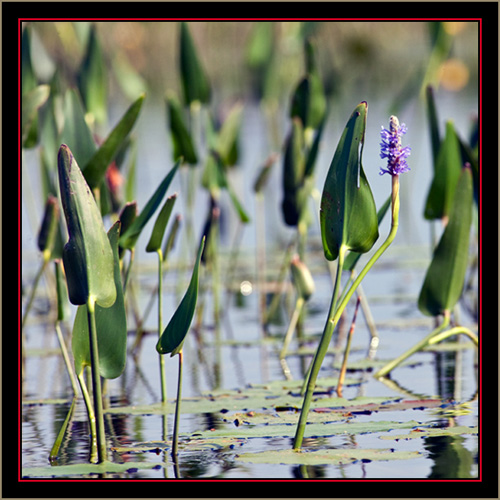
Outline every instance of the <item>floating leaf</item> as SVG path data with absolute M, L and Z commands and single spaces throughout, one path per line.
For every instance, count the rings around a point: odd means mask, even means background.
M 196 261 L 189 286 L 181 302 L 172 317 L 169 323 L 161 335 L 156 346 L 157 351 L 161 354 L 171 353 L 171 357 L 179 353 L 182 349 L 183 343 L 188 332 L 194 315 L 198 294 L 198 279 L 200 262 L 205 243 L 205 238 L 203 238 L 200 244 Z
M 365 462 L 395 460 L 414 459 L 420 457 L 421 453 L 417 451 L 395 451 L 392 449 L 348 449 L 342 448 L 339 449 L 308 450 L 307 453 L 299 453 L 293 450 L 274 450 L 255 453 L 243 453 L 237 455 L 237 461 L 248 463 L 267 464 L 286 464 L 307 465 L 311 466 L 328 464 L 345 465 L 357 462 Z
M 104 308 L 96 304 L 95 313 L 100 373 L 102 377 L 109 379 L 118 377 L 124 370 L 126 361 L 127 329 L 126 315 L 123 292 L 120 274 L 120 266 L 118 252 L 118 240 L 121 222 L 117 221 L 109 230 L 108 237 L 112 249 L 114 262 L 113 271 L 113 279 L 116 289 L 116 299 L 112 307 Z M 87 305 L 81 305 L 78 309 L 73 326 L 72 347 L 76 370 L 79 374 L 84 366 L 90 366 L 91 360 L 90 356 Z
M 195 46 L 187 25 L 185 22 L 181 22 L 180 31 L 180 67 L 182 87 L 184 92 L 184 96 L 186 104 L 190 104 L 197 101 L 207 104 L 210 101 L 211 91 L 208 80 L 198 58 Z
M 70 301 L 76 305 L 86 304 L 91 295 L 98 305 L 109 308 L 116 300 L 116 289 L 113 278 L 113 253 L 103 225 L 102 219 L 92 194 L 75 159 L 68 146 L 64 144 L 59 149 L 58 164 L 59 178 L 61 198 L 68 228 L 69 240 L 66 244 L 63 251 L 63 260 L 67 278 Z
M 181 109 L 180 104 L 174 94 L 168 92 L 166 99 L 169 122 L 173 146 L 173 158 L 175 162 L 182 157 L 184 162 L 193 165 L 197 164 L 198 160 L 193 140 L 184 122 Z
M 437 316 L 451 310 L 461 296 L 468 263 L 470 230 L 472 219 L 472 211 L 473 193 L 471 169 L 466 166 L 462 171 L 458 183 L 448 223 L 434 252 L 433 258 L 427 272 L 418 301 L 418 307 L 426 315 Z
M 357 107 L 349 119 L 338 145 L 326 178 L 321 202 L 320 217 L 322 239 L 325 256 L 329 260 L 335 260 L 341 248 L 362 253 L 369 251 L 378 237 L 377 213 L 373 196 L 361 163 L 362 150 L 366 125 L 367 103 L 362 101 Z
M 146 252 L 155 252 L 160 249 L 166 227 L 172 211 L 174 205 L 177 198 L 176 194 L 168 197 L 163 207 L 158 216 L 156 221 L 148 244 L 146 248 Z
M 137 241 L 142 231 L 160 204 L 173 178 L 179 167 L 180 162 L 177 162 L 158 187 L 141 212 L 131 223 L 126 231 L 120 236 L 119 243 L 122 248 L 130 249 L 134 248 Z
M 117 155 L 127 138 L 137 119 L 143 103 L 145 95 L 143 94 L 130 106 L 121 119 L 108 136 L 104 142 L 90 159 L 83 169 L 83 173 L 89 185 L 93 189 L 99 186 L 103 179 L 107 168 Z

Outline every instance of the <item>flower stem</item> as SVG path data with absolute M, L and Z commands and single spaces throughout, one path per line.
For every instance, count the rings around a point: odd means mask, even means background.
M 162 333 L 162 290 L 163 272 L 162 265 L 163 259 L 162 250 L 158 248 L 157 252 L 158 256 L 158 336 L 160 337 Z M 167 400 L 167 392 L 166 377 L 165 364 L 164 357 L 159 354 L 160 377 L 161 387 L 161 396 L 162 404 L 166 404 Z
M 392 175 L 392 197 L 391 202 L 392 208 L 391 212 L 392 216 L 391 227 L 389 234 L 384 242 L 374 254 L 357 277 L 351 287 L 342 299 L 339 305 L 336 304 L 336 298 L 340 282 L 340 275 L 342 270 L 346 249 L 342 247 L 339 250 L 339 259 L 335 284 L 335 290 L 333 295 L 329 314 L 319 346 L 316 352 L 310 372 L 303 404 L 295 436 L 293 448 L 298 451 L 301 447 L 313 392 L 320 367 L 325 356 L 334 330 L 348 302 L 365 276 L 393 241 L 396 235 L 399 224 L 399 175 Z
M 182 349 L 179 353 L 179 363 L 178 378 L 177 395 L 175 412 L 174 425 L 172 447 L 172 456 L 175 462 L 177 462 L 178 446 L 178 436 L 179 426 L 180 410 L 181 400 L 182 378 L 183 356 Z

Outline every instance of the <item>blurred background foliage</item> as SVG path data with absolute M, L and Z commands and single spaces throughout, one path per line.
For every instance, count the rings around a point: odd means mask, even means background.
M 477 93 L 478 67 L 478 24 L 473 22 L 355 22 L 327 21 L 309 22 L 202 21 L 187 23 L 213 90 L 215 103 L 244 98 L 265 98 L 279 103 L 287 101 L 294 86 L 305 70 L 303 45 L 305 39 L 311 37 L 318 48 L 316 57 L 327 95 L 332 98 L 342 98 L 348 93 L 370 91 L 371 96 L 386 96 L 389 88 L 396 102 L 403 102 L 428 83 L 451 92 L 463 91 Z M 110 72 L 108 95 L 112 98 L 122 93 L 127 99 L 134 98 L 142 91 L 163 97 L 166 88 L 180 93 L 179 68 L 179 22 L 120 22 L 103 22 L 33 22 L 32 48 L 35 71 L 40 82 L 49 82 L 57 69 L 65 81 L 76 86 L 78 75 L 94 25 L 104 59 Z

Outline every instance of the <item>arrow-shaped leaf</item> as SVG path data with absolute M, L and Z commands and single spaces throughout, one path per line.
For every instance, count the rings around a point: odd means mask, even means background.
M 362 102 L 355 109 L 348 122 L 340 140 L 325 181 L 321 202 L 320 217 L 321 229 L 324 252 L 327 260 L 335 260 L 341 248 L 362 253 L 369 251 L 378 237 L 377 213 L 372 193 L 364 172 L 361 162 L 362 151 L 366 124 L 367 102 Z
M 156 348 L 159 354 L 164 354 L 171 353 L 171 357 L 179 353 L 182 349 L 183 343 L 188 332 L 194 315 L 198 294 L 199 278 L 199 270 L 201 258 L 205 243 L 205 237 L 203 237 L 198 252 L 190 283 L 185 295 L 159 339 Z
M 467 166 L 463 168 L 459 179 L 448 223 L 436 248 L 430 265 L 427 271 L 423 286 L 421 290 L 418 302 L 419 309 L 425 314 L 435 316 L 442 314 L 445 310 L 450 311 L 461 296 L 468 262 L 470 229 L 472 218 L 473 186 L 471 168 Z
M 70 301 L 76 305 L 86 304 L 91 295 L 98 305 L 109 308 L 116 300 L 116 289 L 113 279 L 113 253 L 103 225 L 101 216 L 90 189 L 84 178 L 80 169 L 68 146 L 64 144 L 60 148 L 58 158 L 58 168 L 61 198 L 67 224 L 69 239 L 63 250 L 63 261 L 67 278 Z
M 110 133 L 104 142 L 94 154 L 83 169 L 83 173 L 89 185 L 93 189 L 99 186 L 104 177 L 106 170 L 120 150 L 124 142 L 127 138 L 137 119 L 145 97 L 144 93 L 129 107 L 119 122 Z

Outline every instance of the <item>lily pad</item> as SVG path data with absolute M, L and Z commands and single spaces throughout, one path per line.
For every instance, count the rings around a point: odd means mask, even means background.
M 385 435 L 379 436 L 380 439 L 389 440 L 407 440 L 428 437 L 444 436 L 473 435 L 478 435 L 478 427 L 455 426 L 457 427 L 437 428 L 424 428 L 418 427 L 405 434 L 391 435 Z
M 398 460 L 418 458 L 422 454 L 416 451 L 395 451 L 392 449 L 328 449 L 322 450 L 298 452 L 293 450 L 284 450 L 278 451 L 274 450 L 257 453 L 248 453 L 237 455 L 237 460 L 242 462 L 266 464 L 273 464 L 322 465 L 324 464 L 335 465 L 348 464 L 358 462 L 367 462 L 385 460 Z

